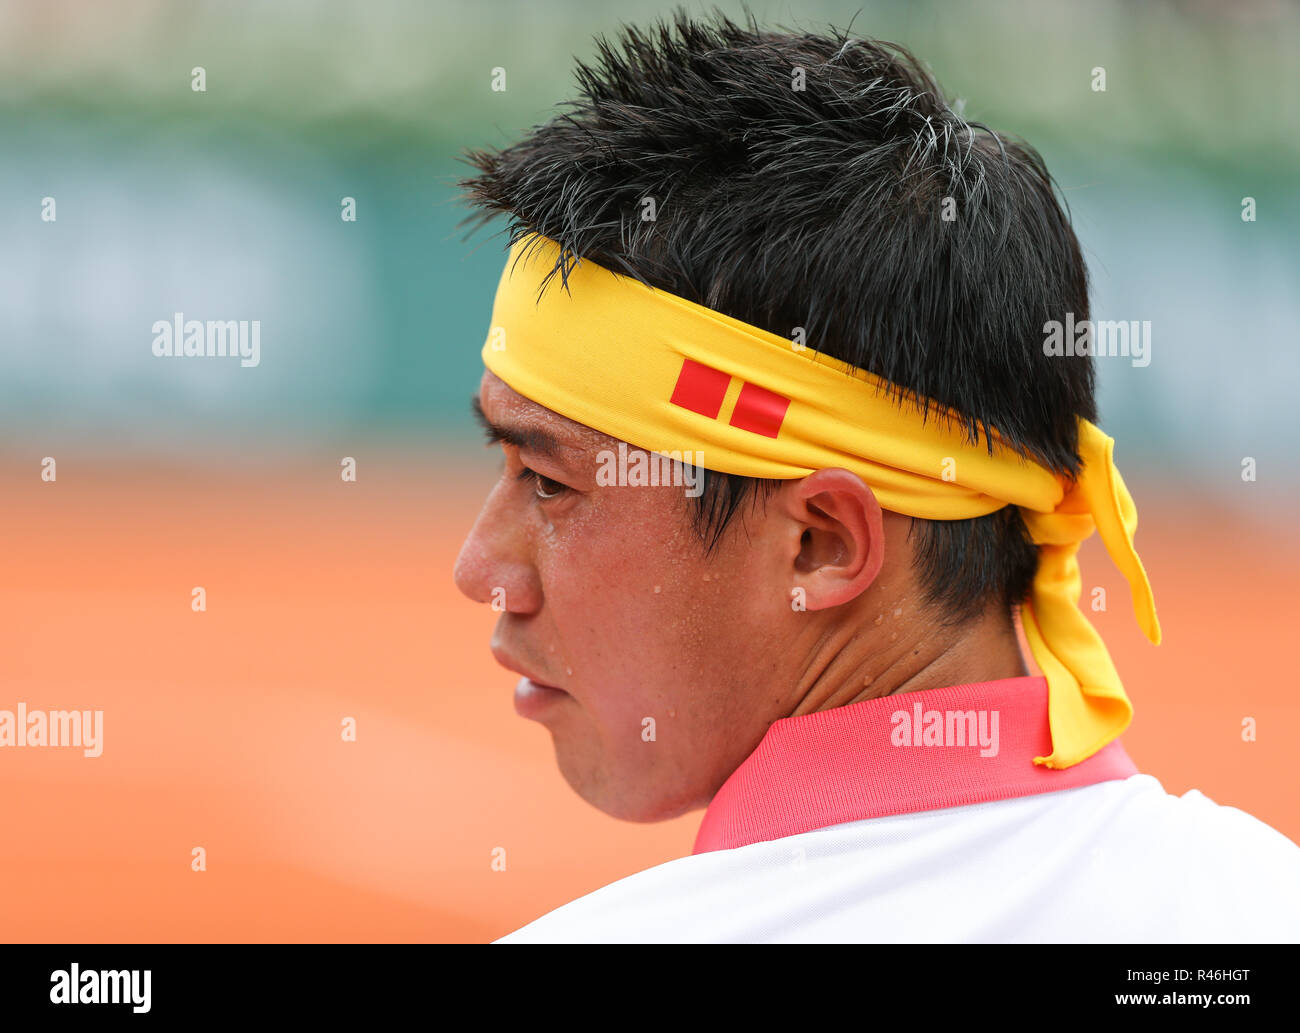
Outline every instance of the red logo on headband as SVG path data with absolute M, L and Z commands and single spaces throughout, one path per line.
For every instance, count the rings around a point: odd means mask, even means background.
M 732 378 L 727 374 L 689 359 L 685 359 L 670 400 L 674 404 L 712 419 L 717 418 Z M 788 398 L 748 382 L 743 383 L 729 422 L 731 426 L 772 438 L 777 438 L 790 402 Z
M 731 379 L 729 375 L 686 358 L 670 400 L 674 404 L 712 419 L 716 419 Z

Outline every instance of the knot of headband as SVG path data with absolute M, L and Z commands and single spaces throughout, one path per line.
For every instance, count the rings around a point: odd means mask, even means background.
M 1056 769 L 1073 766 L 1100 750 L 1127 729 L 1133 710 L 1102 639 L 1078 607 L 1081 585 L 1077 549 L 1095 529 L 1129 585 L 1137 622 L 1150 641 L 1159 645 L 1160 633 L 1150 583 L 1133 544 L 1137 510 L 1113 460 L 1114 441 L 1089 421 L 1079 420 L 1080 477 L 1071 481 L 1016 453 L 992 433 L 988 441 L 971 443 L 961 431 L 961 420 L 933 418 L 935 406 L 913 395 L 913 405 L 899 405 L 899 389 L 864 370 L 582 259 L 568 271 L 567 286 L 539 292 L 542 277 L 553 269 L 561 248 L 551 239 L 532 234 L 514 244 L 498 287 L 489 334 L 482 353 L 485 366 L 519 394 L 582 424 L 646 450 L 664 454 L 703 454 L 703 467 L 735 475 L 777 479 L 801 478 L 821 468 L 845 468 L 860 476 L 887 510 L 931 520 L 969 519 L 1017 505 L 1039 553 L 1038 569 L 1021 617 L 1029 647 L 1047 681 L 1052 753 L 1033 761 Z

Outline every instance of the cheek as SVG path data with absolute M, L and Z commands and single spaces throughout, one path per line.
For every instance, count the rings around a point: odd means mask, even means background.
M 686 520 L 681 501 L 654 489 L 625 488 L 602 491 L 570 519 L 555 518 L 540 539 L 537 561 L 548 625 L 553 630 L 577 698 L 592 712 L 628 719 L 653 713 L 650 708 L 676 710 L 696 693 L 699 682 L 715 683 L 715 667 L 727 666 L 717 647 L 717 629 L 727 622 L 729 588 L 716 560 L 707 560 L 698 536 Z

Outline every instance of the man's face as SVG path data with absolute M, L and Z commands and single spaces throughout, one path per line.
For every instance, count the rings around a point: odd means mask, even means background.
M 497 662 L 561 693 L 525 693 L 515 706 L 551 731 L 561 774 L 584 799 L 613 816 L 638 821 L 664 820 L 706 805 L 726 777 L 751 753 L 772 721 L 789 713 L 794 682 L 778 630 L 790 612 L 790 593 L 772 549 L 761 548 L 763 518 L 741 513 L 711 557 L 690 522 L 692 500 L 682 486 L 598 486 L 599 452 L 617 449 L 617 441 L 533 403 L 488 371 L 482 379 L 478 401 L 487 422 L 504 434 L 505 465 L 458 557 L 455 583 L 469 598 L 504 608 L 490 642 Z

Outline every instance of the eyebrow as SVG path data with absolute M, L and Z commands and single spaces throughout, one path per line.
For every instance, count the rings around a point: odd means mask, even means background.
M 495 423 L 486 416 L 478 396 L 471 396 L 471 408 L 477 421 L 487 436 L 489 445 L 504 444 L 510 445 L 550 457 L 558 458 L 565 447 L 550 433 L 538 429 L 510 427 Z

